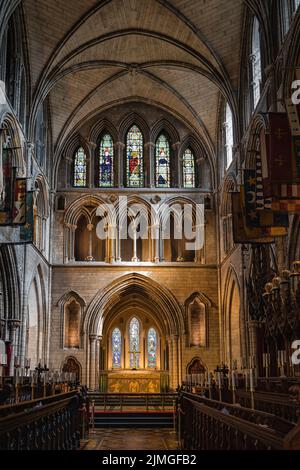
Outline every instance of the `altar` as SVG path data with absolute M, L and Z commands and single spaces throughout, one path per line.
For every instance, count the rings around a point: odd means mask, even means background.
M 160 371 L 142 370 L 124 370 L 114 371 L 106 371 L 105 390 L 108 393 L 158 393 L 165 392 L 167 387 L 167 380 L 166 373 L 161 373 Z M 103 379 L 102 381 L 102 391 L 104 387 Z

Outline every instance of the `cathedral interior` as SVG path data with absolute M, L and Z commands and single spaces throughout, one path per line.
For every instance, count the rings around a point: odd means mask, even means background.
M 201 450 L 300 450 L 300 11 L 300 0 L 1 0 L 0 5 L 0 450 L 143 449 L 149 440 L 139 441 L 140 428 L 152 428 L 153 447 L 167 441 L 170 449 Z M 120 430 L 133 433 L 132 442 L 127 442 Z M 31 421 L 26 410 L 32 408 Z

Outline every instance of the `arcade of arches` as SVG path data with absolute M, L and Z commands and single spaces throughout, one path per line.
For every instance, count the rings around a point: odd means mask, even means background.
M 14 375 L 14 356 L 22 369 L 29 361 L 31 371 L 41 362 L 54 370 L 72 371 L 88 389 L 115 392 L 157 392 L 177 389 L 188 374 L 213 371 L 223 363 L 241 373 L 253 363 L 262 377 L 265 373 L 265 354 L 271 353 L 270 375 L 277 377 L 282 373 L 276 360 L 279 350 L 290 356 L 292 341 L 299 338 L 299 302 L 285 322 L 280 314 L 266 316 L 264 286 L 273 281 L 278 288 L 283 269 L 287 278 L 300 254 L 300 232 L 299 213 L 290 214 L 288 234 L 265 244 L 236 243 L 233 236 L 231 194 L 242 186 L 242 170 L 253 168 L 265 112 L 286 112 L 285 103 L 290 96 L 291 84 L 298 77 L 300 16 L 297 0 L 162 1 L 158 0 L 72 0 L 72 7 L 64 0 L 3 0 L 0 6 L 0 168 L 0 318 L 1 359 L 7 353 L 8 362 L 1 369 L 4 375 Z M 32 204 L 25 227 L 7 220 L 11 174 L 18 180 L 25 179 Z M 183 228 L 182 212 L 189 205 L 188 221 L 193 231 L 201 230 L 204 243 L 192 245 L 186 232 L 181 238 L 175 234 Z M 286 365 L 285 374 L 300 377 L 300 366 L 290 368 Z M 133 236 L 124 238 L 121 231 L 129 227 Z M 170 237 L 163 236 L 168 226 Z

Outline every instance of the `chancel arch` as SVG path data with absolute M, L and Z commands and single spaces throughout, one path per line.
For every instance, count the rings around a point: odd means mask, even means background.
M 165 373 L 172 384 L 177 384 L 181 375 L 180 367 L 182 350 L 179 339 L 180 331 L 184 331 L 184 327 L 181 308 L 174 296 L 169 290 L 146 276 L 137 273 L 133 273 L 122 277 L 105 288 L 96 296 L 89 306 L 85 315 L 83 328 L 87 333 L 86 339 L 90 354 L 87 366 L 88 381 L 93 389 L 96 385 L 95 357 L 102 358 L 101 370 L 112 369 L 112 345 L 111 341 L 113 329 L 117 328 L 121 331 L 122 349 L 121 369 L 130 369 L 129 349 L 129 319 L 135 318 L 139 319 L 140 331 L 140 346 L 142 351 L 141 370 L 145 371 L 154 369 L 148 366 L 148 335 L 151 328 L 155 329 L 157 336 L 157 363 L 156 368 L 158 372 Z M 97 349 L 99 347 L 98 338 L 101 342 L 101 354 Z

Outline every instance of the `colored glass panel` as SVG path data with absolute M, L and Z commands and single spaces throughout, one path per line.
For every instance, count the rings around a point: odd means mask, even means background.
M 170 188 L 170 145 L 167 137 L 162 133 L 158 138 L 156 142 L 155 150 L 156 156 L 156 187 L 163 188 Z
M 127 187 L 143 187 L 144 183 L 143 166 L 143 137 L 141 132 L 137 126 L 133 125 L 129 130 L 127 134 L 126 148 L 127 166 Z
M 130 358 L 130 367 L 133 368 L 137 368 L 139 367 L 140 347 L 140 327 L 139 322 L 137 318 L 133 317 L 129 325 L 129 336 Z
M 189 148 L 187 149 L 186 149 L 183 155 L 183 184 L 184 188 L 195 188 L 195 160 L 194 155 L 191 149 Z
M 156 367 L 157 361 L 157 334 L 155 329 L 154 328 L 150 328 L 148 332 L 147 344 L 148 360 L 148 367 Z
M 122 347 L 121 340 L 122 342 L 121 332 L 119 328 L 115 328 L 112 333 L 112 367 L 115 368 L 120 368 L 121 366 L 121 357 Z
M 74 162 L 74 186 L 77 187 L 85 187 L 86 185 L 87 168 L 86 157 L 84 149 L 81 146 L 77 151 L 75 155 Z
M 113 165 L 114 153 L 113 142 L 112 138 L 109 134 L 105 134 L 102 138 L 100 144 L 99 167 L 99 187 L 113 187 L 114 183 L 114 172 Z

